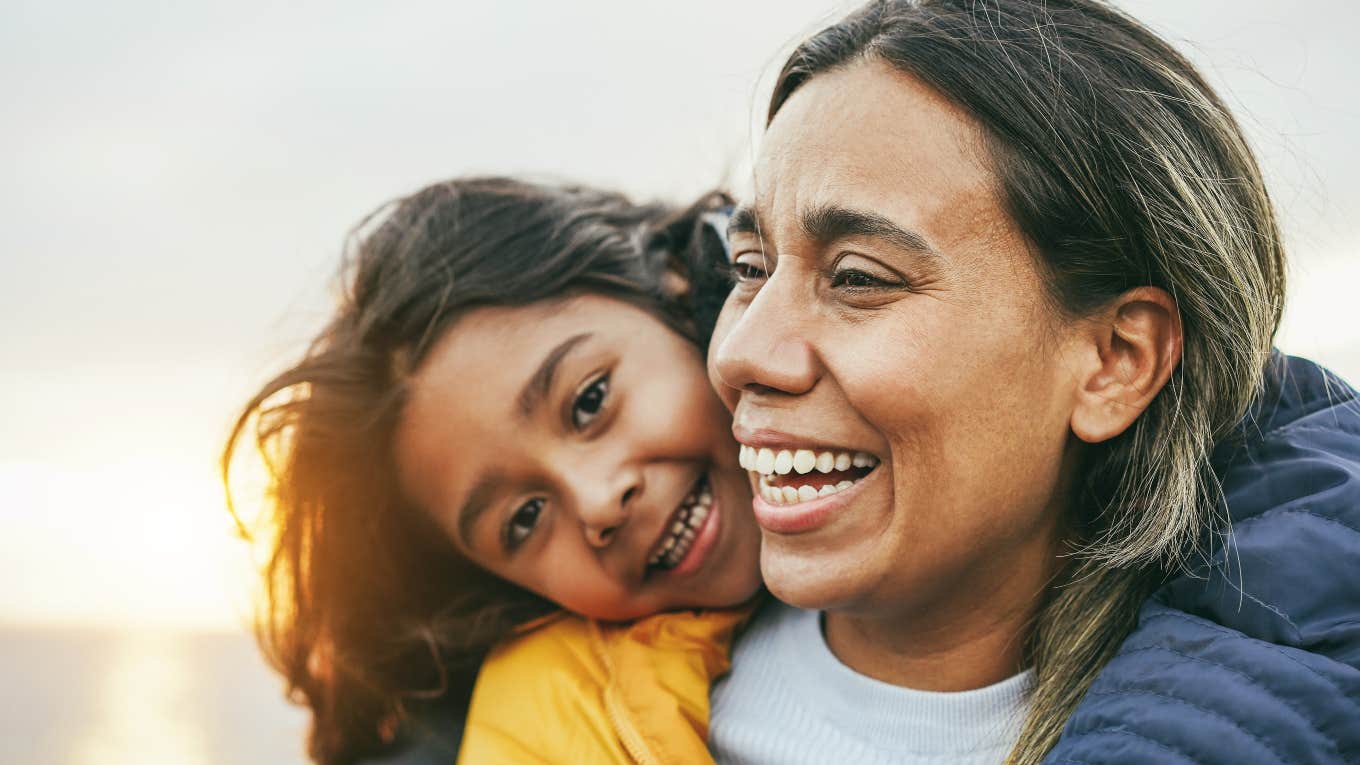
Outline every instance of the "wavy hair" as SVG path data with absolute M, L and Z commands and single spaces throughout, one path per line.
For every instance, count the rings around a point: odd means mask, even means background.
M 552 611 L 555 606 L 468 563 L 428 518 L 404 501 L 397 485 L 390 442 L 410 378 L 439 336 L 470 308 L 488 304 L 519 305 L 584 292 L 603 294 L 641 306 L 696 343 L 707 337 L 726 288 L 711 265 L 723 241 L 703 217 L 729 201 L 720 193 L 707 194 L 687 209 L 634 204 L 621 195 L 583 187 L 538 185 L 506 178 L 470 178 L 437 183 L 382 207 L 356 227 L 341 270 L 342 297 L 334 316 L 297 362 L 265 384 L 245 405 L 229 435 L 220 464 L 229 504 L 244 534 L 261 533 L 270 550 L 263 569 L 264 598 L 256 620 L 256 635 L 268 660 L 286 679 L 289 694 L 312 711 L 309 755 L 322 763 L 349 763 L 387 750 L 413 699 L 468 692 L 484 652 L 517 625 Z M 230 467 L 249 431 L 270 475 L 266 514 L 248 525 L 232 504 Z M 687 278 L 690 290 L 677 292 L 668 273 Z

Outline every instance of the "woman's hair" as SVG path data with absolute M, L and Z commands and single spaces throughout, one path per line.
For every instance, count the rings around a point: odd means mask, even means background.
M 538 185 L 504 178 L 471 178 L 438 183 L 384 206 L 356 227 L 341 272 L 343 295 L 333 318 L 297 363 L 264 385 L 248 402 L 233 427 L 222 457 L 223 480 L 231 503 L 230 468 L 244 433 L 250 430 L 271 474 L 266 514 L 261 520 L 270 553 L 263 570 L 265 593 L 255 630 L 266 656 L 287 681 L 290 695 L 308 705 L 314 715 L 309 750 L 317 762 L 348 762 L 383 750 L 403 717 L 405 700 L 468 690 L 482 654 L 517 624 L 552 611 L 553 605 L 466 562 L 428 517 L 409 505 L 398 490 L 390 445 L 411 376 L 440 335 L 473 306 L 526 304 L 585 292 L 607 295 L 643 307 L 695 342 L 708 337 L 725 289 L 710 264 L 723 240 L 703 219 L 728 203 L 725 195 L 710 193 L 685 210 L 632 203 L 623 196 L 582 187 Z M 244 533 L 251 529 L 231 507 Z
M 1214 444 L 1242 418 L 1260 387 L 1283 306 L 1285 265 L 1280 233 L 1256 161 L 1232 115 L 1190 62 L 1140 23 L 1098 0 L 887 0 L 871 3 L 798 46 L 779 74 L 768 112 L 769 120 L 808 79 L 863 59 L 879 60 L 922 81 L 966 110 L 981 126 L 1004 206 L 1036 250 L 1055 311 L 1072 319 L 1088 315 L 1132 287 L 1154 285 L 1174 296 L 1184 326 L 1183 358 L 1166 386 L 1126 433 L 1090 451 L 1067 524 L 1073 557 L 1040 609 L 1026 648 L 1038 676 L 1031 709 L 1011 758 L 1014 763 L 1036 763 L 1051 748 L 1084 692 L 1134 624 L 1138 607 L 1157 581 L 1186 561 L 1209 532 L 1220 529 L 1218 485 L 1208 459 Z

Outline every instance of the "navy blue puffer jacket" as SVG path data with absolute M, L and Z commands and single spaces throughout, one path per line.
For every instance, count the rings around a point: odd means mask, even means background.
M 1277 355 L 1272 364 L 1270 388 L 1234 438 L 1223 444 L 1214 456 L 1232 523 L 1232 535 L 1217 539 L 1210 562 L 1165 584 L 1143 605 L 1137 626 L 1089 690 L 1045 763 L 1193 763 L 1233 765 L 1316 763 L 1360 763 L 1360 400 L 1354 390 L 1309 361 Z

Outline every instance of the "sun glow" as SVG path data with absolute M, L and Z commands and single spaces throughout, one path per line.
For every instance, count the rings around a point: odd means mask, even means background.
M 5 498 L 2 514 L 7 533 L 0 543 L 0 576 L 11 582 L 0 608 L 6 620 L 34 623 L 91 624 L 122 627 L 236 627 L 248 621 L 252 578 L 248 547 L 236 538 L 213 466 L 168 456 L 142 457 L 132 456 L 89 467 L 40 463 L 0 462 L 0 496 Z
M 104 679 L 99 709 L 102 713 L 84 739 L 75 743 L 80 763 L 107 765 L 207 765 L 212 759 L 198 729 L 181 718 L 193 703 L 187 681 L 194 670 L 179 641 L 173 637 L 157 633 L 140 635 L 128 634 L 118 643 L 112 668 Z

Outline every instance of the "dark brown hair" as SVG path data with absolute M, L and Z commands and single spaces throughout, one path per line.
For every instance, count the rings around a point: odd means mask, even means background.
M 309 752 L 319 762 L 340 763 L 383 752 L 402 722 L 409 699 L 467 692 L 482 654 L 516 625 L 553 610 L 554 606 L 467 563 L 426 517 L 401 499 L 389 446 L 408 380 L 438 337 L 468 309 L 484 304 L 517 305 L 583 292 L 605 294 L 643 307 L 692 340 L 706 339 L 726 288 L 710 266 L 723 241 L 703 217 L 728 203 L 723 194 L 708 194 L 687 209 L 634 204 L 621 195 L 575 186 L 538 185 L 505 178 L 470 178 L 437 183 L 381 208 L 357 227 L 340 273 L 344 293 L 333 318 L 297 363 L 267 383 L 248 401 L 232 430 L 221 461 L 230 505 L 230 466 L 247 429 L 271 472 L 266 516 L 248 524 L 231 508 L 244 533 L 262 534 L 270 552 L 263 571 L 264 595 L 256 632 L 267 659 L 285 677 L 291 696 L 309 707 L 313 715 Z M 668 271 L 689 279 L 690 291 L 677 295 Z
M 768 111 L 770 121 L 800 86 L 818 75 L 866 59 L 878 60 L 925 83 L 970 113 L 982 128 L 1003 201 L 1037 254 L 1056 312 L 1069 317 L 1084 317 L 1133 287 L 1162 287 L 1176 300 L 1184 326 L 1184 357 L 1168 384 L 1128 431 L 1089 454 L 1071 519 L 1073 558 L 1039 613 L 1027 645 L 1038 678 L 1030 712 L 1011 758 L 1016 763 L 1037 763 L 1052 746 L 1083 693 L 1126 636 L 1149 589 L 1223 523 L 1216 515 L 1218 488 L 1208 460 L 1213 444 L 1242 418 L 1261 383 L 1283 307 L 1285 260 L 1275 215 L 1255 159 L 1225 105 L 1188 61 L 1140 23 L 1099 0 L 883 0 L 869 4 L 799 45 L 780 73 Z

